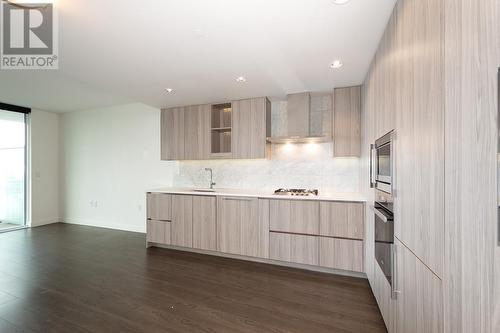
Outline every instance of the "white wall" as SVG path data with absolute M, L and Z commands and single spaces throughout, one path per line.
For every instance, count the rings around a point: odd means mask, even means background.
M 172 185 L 172 177 L 177 168 L 177 163 L 160 161 L 160 113 L 158 109 L 139 104 L 131 104 L 98 109 L 61 114 L 61 202 L 64 222 L 144 232 L 145 228 L 145 193 L 148 189 Z
M 51 223 L 60 222 L 59 201 L 59 114 L 37 110 L 32 110 L 30 117 L 30 136 L 31 140 L 30 153 L 31 170 L 30 189 L 31 194 L 29 206 L 31 207 L 28 217 L 28 225 L 37 226 Z

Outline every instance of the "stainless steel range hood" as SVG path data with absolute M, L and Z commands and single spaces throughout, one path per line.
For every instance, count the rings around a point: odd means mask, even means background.
M 328 136 L 316 133 L 312 133 L 311 128 L 311 96 L 309 92 L 291 94 L 287 95 L 287 133 L 283 136 L 276 136 L 268 137 L 266 141 L 273 143 L 301 143 L 322 142 L 326 142 L 332 139 Z

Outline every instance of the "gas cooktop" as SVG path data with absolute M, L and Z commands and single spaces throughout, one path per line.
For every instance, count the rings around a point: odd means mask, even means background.
M 282 195 L 301 196 L 306 196 L 313 195 L 317 196 L 319 193 L 317 189 L 312 189 L 314 190 L 308 189 L 288 189 L 280 188 L 273 193 L 276 195 Z

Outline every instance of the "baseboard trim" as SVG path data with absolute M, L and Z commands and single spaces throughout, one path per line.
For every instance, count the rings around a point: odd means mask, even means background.
M 196 253 L 216 256 L 247 261 L 269 264 L 312 271 L 317 272 L 326 273 L 345 276 L 351 277 L 362 278 L 367 279 L 367 275 L 361 272 L 347 271 L 343 270 L 309 265 L 303 264 L 286 262 L 270 259 L 251 257 L 239 255 L 230 254 L 213 251 L 203 250 L 169 245 L 147 242 L 146 245 L 148 247 L 156 247 L 177 250 Z
M 84 219 L 72 218 L 64 218 L 61 223 L 66 223 L 71 224 L 89 226 L 116 230 L 125 231 L 136 232 L 141 233 L 145 233 L 144 227 L 133 227 L 115 224 L 106 223 L 101 221 L 96 221 Z
M 29 226 L 31 227 L 35 227 L 47 225 L 61 222 L 61 219 L 59 218 L 53 218 L 51 219 L 50 219 L 30 221 Z

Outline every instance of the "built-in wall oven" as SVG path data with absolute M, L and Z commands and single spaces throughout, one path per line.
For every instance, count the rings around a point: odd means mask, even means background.
M 375 188 L 375 197 L 373 209 L 374 213 L 375 229 L 375 258 L 383 273 L 391 286 L 391 297 L 396 299 L 397 295 L 395 290 L 396 280 L 395 276 L 396 272 L 396 258 L 394 240 L 394 211 L 393 207 L 394 203 L 393 197 L 394 191 L 394 176 L 395 172 L 394 161 L 394 131 L 392 131 L 380 138 L 372 145 L 371 160 L 371 186 Z
M 396 298 L 395 287 L 395 280 L 394 282 L 396 265 L 395 258 L 394 233 L 394 215 L 392 210 L 392 204 L 381 203 L 376 201 L 373 208 L 375 225 L 374 231 L 375 235 L 375 258 L 383 273 L 391 286 L 392 293 L 391 297 Z M 378 193 L 379 196 L 384 194 Z

